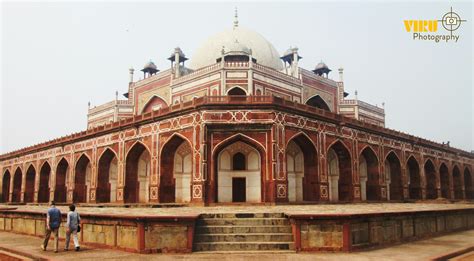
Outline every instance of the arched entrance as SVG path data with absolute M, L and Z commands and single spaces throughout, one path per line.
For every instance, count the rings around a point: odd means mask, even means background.
M 370 147 L 366 147 L 362 152 L 359 158 L 359 165 L 361 193 L 361 200 L 381 200 L 381 196 L 379 176 L 378 160 L 376 155 L 374 151 Z
M 22 172 L 20 168 L 17 168 L 14 175 L 13 180 L 13 189 L 12 198 L 11 202 L 17 203 L 21 202 L 21 195 L 22 177 Z
M 117 175 L 118 171 L 117 158 L 114 152 L 107 148 L 100 158 L 98 164 L 98 175 L 96 195 L 96 202 L 101 203 L 116 202 Z
M 49 202 L 50 196 L 50 188 L 49 184 L 50 182 L 50 178 L 51 168 L 48 162 L 45 162 L 42 167 L 40 171 L 39 189 L 38 192 L 38 202 L 41 203 L 45 203 Z
M 316 150 L 312 142 L 307 136 L 300 134 L 292 139 L 288 144 L 286 152 L 287 162 L 288 193 L 289 202 L 302 201 L 316 201 L 319 199 L 318 194 L 319 187 L 318 182 L 317 159 Z
M 426 198 L 429 199 L 435 199 L 438 197 L 437 192 L 437 181 L 435 167 L 432 161 L 428 159 L 425 163 L 424 168 L 426 180 Z
M 234 87 L 228 91 L 227 94 L 227 95 L 232 96 L 245 96 L 247 95 L 246 91 L 239 87 Z
M 464 182 L 466 199 L 474 199 L 474 195 L 473 182 L 471 174 L 468 168 L 466 167 L 464 171 Z
M 160 202 L 164 203 L 179 202 L 191 202 L 191 190 L 192 168 L 192 153 L 191 144 L 183 138 L 177 135 L 175 135 L 163 146 L 160 159 Z
M 441 197 L 444 198 L 448 199 L 451 198 L 450 195 L 450 186 L 449 171 L 447 167 L 443 162 L 440 166 L 440 177 L 441 193 Z
M 421 181 L 419 165 L 415 158 L 412 156 L 408 159 L 407 164 L 407 171 L 408 179 L 409 185 L 408 183 L 410 199 L 420 199 L 422 198 L 421 189 Z
M 67 188 L 66 184 L 68 168 L 68 162 L 63 157 L 58 164 L 57 166 L 56 173 L 56 181 L 54 195 L 54 200 L 59 203 L 64 203 L 66 202 L 67 194 Z
M 149 184 L 149 179 L 151 171 L 151 160 L 150 153 L 146 147 L 141 143 L 137 142 L 130 150 L 127 155 L 126 162 L 125 187 L 124 185 L 124 199 L 125 203 L 143 203 L 148 202 Z
M 3 176 L 2 183 L 2 202 L 9 202 L 10 184 L 11 176 L 9 170 L 6 170 Z
M 143 113 L 147 113 L 156 110 L 160 110 L 158 109 L 166 107 L 168 106 L 166 102 L 161 98 L 157 96 L 153 96 L 146 104 L 143 109 L 142 112 Z
M 327 103 L 318 95 L 316 95 L 306 101 L 306 105 L 307 105 L 318 108 L 323 110 L 330 111 L 331 111 Z
M 329 193 L 331 202 L 342 201 L 348 201 L 352 200 L 353 196 L 352 174 L 351 159 L 350 154 L 346 147 L 339 141 L 338 141 L 329 148 L 328 153 L 329 184 Z
M 35 185 L 36 171 L 32 164 L 27 168 L 25 184 L 24 201 L 25 203 L 29 203 L 34 202 Z
M 454 198 L 457 199 L 463 199 L 462 183 L 460 170 L 459 169 L 457 165 L 455 165 L 453 169 L 453 180 Z
M 403 185 L 401 173 L 401 167 L 400 160 L 394 152 L 390 152 L 387 156 L 385 162 L 385 176 L 388 190 L 387 193 L 388 200 L 403 200 Z
M 218 202 L 262 202 L 261 183 L 261 159 L 259 151 L 252 146 L 242 141 L 237 141 L 224 147 L 221 151 L 217 153 L 217 182 Z
M 74 185 L 73 202 L 78 203 L 84 203 L 89 201 L 89 192 L 91 176 L 91 166 L 89 158 L 83 153 L 76 164 L 75 172 Z

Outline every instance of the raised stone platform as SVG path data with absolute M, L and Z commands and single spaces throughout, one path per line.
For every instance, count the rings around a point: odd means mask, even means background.
M 242 205 L 202 207 L 192 207 L 188 206 L 163 208 L 141 207 L 128 208 L 79 206 L 83 227 L 80 237 L 82 243 L 101 247 L 112 248 L 141 253 L 202 251 L 280 251 L 347 251 L 391 245 L 474 228 L 474 203 L 359 203 L 353 204 L 251 206 Z M 22 205 L 0 205 L 0 230 L 30 235 L 43 236 L 45 229 L 45 213 L 48 206 Z M 67 206 L 59 206 L 65 218 Z M 60 228 L 60 238 L 64 237 L 64 229 Z

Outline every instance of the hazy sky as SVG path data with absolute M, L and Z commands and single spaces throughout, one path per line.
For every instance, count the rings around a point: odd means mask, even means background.
M 219 3 L 113 2 L 1 2 L 1 33 L 0 154 L 86 129 L 87 102 L 97 105 L 114 99 L 116 89 L 121 93 L 127 92 L 128 70 L 131 66 L 138 70 L 151 58 L 162 71 L 170 66 L 167 58 L 175 46 L 180 46 L 187 56 L 192 59 L 193 53 L 206 38 L 232 26 L 234 6 L 238 7 L 240 25 L 257 31 L 272 43 L 281 54 L 291 46 L 299 46 L 302 68 L 311 69 L 322 59 L 334 70 L 329 76 L 338 80 L 337 68 L 343 67 L 346 91 L 353 95 L 357 89 L 359 99 L 378 105 L 385 101 L 387 127 L 439 142 L 450 141 L 452 146 L 471 151 L 473 147 L 473 20 L 471 2 L 393 2 L 387 3 L 361 2 L 302 2 L 260 3 L 238 2 Z M 455 33 L 461 36 L 458 43 L 451 43 L 413 40 L 411 34 L 404 30 L 403 19 L 440 19 L 451 7 L 466 21 Z M 440 33 L 447 33 L 440 27 Z

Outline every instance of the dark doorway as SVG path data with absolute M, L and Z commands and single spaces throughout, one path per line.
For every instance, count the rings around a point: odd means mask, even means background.
M 63 203 L 66 202 L 67 194 L 66 179 L 68 167 L 68 163 L 63 157 L 57 166 L 56 177 L 56 182 L 54 198 L 55 202 L 59 202 Z
M 235 202 L 246 202 L 246 178 L 244 177 L 235 177 L 233 178 L 232 179 L 232 201 Z
M 73 194 L 73 202 L 76 203 L 85 203 L 87 200 L 87 195 L 88 191 L 87 184 L 87 171 L 89 167 L 90 169 L 90 161 L 88 157 L 83 154 L 79 159 L 76 164 L 75 173 L 75 182 Z
M 45 203 L 49 202 L 50 198 L 50 190 L 49 183 L 51 168 L 48 162 L 45 162 L 43 166 L 40 171 L 39 189 L 38 192 L 38 202 L 41 203 Z
M 318 95 L 317 95 L 313 97 L 306 102 L 307 105 L 318 108 L 323 110 L 330 111 L 330 109 L 326 102 Z
M 32 164 L 30 166 L 27 171 L 26 177 L 26 181 L 24 197 L 24 202 L 27 203 L 34 202 L 35 184 L 36 172 Z
M 246 96 L 246 92 L 242 89 L 237 87 L 236 87 L 232 88 L 232 89 L 228 91 L 228 95 L 231 96 Z
M 450 197 L 450 185 L 449 172 L 447 167 L 443 162 L 440 167 L 440 180 L 441 196 L 444 198 L 449 199 Z
M 10 173 L 8 170 L 4 173 L 3 179 L 2 192 L 2 202 L 9 202 L 10 183 L 10 178 L 11 180 Z

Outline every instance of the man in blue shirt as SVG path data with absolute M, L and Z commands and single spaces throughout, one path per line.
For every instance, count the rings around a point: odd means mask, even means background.
M 41 247 L 43 251 L 46 251 L 46 249 L 52 232 L 54 234 L 55 242 L 55 251 L 53 252 L 57 253 L 58 251 L 58 244 L 59 242 L 58 233 L 61 221 L 61 213 L 59 209 L 55 207 L 55 202 L 51 200 L 51 207 L 49 208 L 47 212 L 46 225 L 47 227 L 44 241 Z

